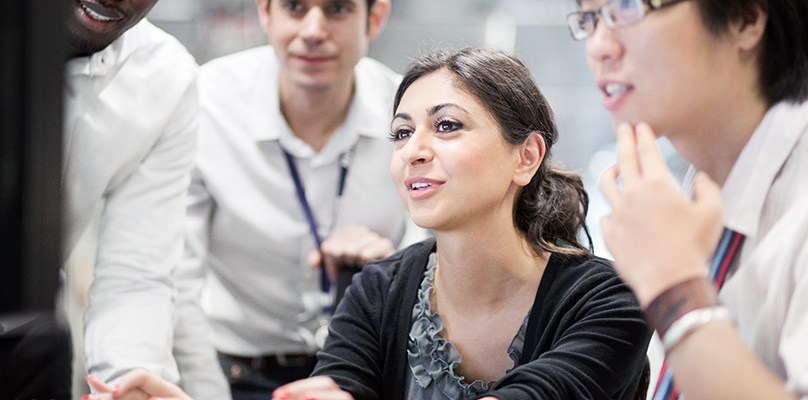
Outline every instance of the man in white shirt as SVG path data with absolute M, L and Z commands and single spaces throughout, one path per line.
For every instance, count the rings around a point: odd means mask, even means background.
M 652 325 L 660 333 L 675 384 L 666 375 L 653 398 L 675 399 L 678 392 L 690 399 L 808 399 L 808 184 L 808 2 L 803 0 L 599 1 L 580 0 L 581 11 L 568 17 L 574 38 L 587 40 L 587 60 L 617 129 L 619 163 L 603 175 L 600 186 L 613 211 L 602 221 L 604 237 L 623 279 L 635 292 Z M 679 193 L 655 145 L 655 136 L 666 136 L 681 155 L 693 164 L 683 194 Z M 716 284 L 707 279 L 708 260 L 713 258 L 715 272 Z
M 257 0 L 260 22 L 269 36 L 270 44 L 214 60 L 202 67 L 199 81 L 201 109 L 200 148 L 189 197 L 187 248 L 183 271 L 207 271 L 201 306 L 211 322 L 215 345 L 235 399 L 268 398 L 276 386 L 308 376 L 316 361 L 317 333 L 329 314 L 323 308 L 330 300 L 319 266 L 323 260 L 331 285 L 341 266 L 362 266 L 366 261 L 390 255 L 402 241 L 409 218 L 387 173 L 393 145 L 388 141 L 393 95 L 401 78 L 380 63 L 365 57 L 369 43 L 382 32 L 390 6 L 390 0 Z
M 198 68 L 193 58 L 178 41 L 143 19 L 158 0 L 126 0 L 113 2 L 100 0 L 68 0 L 69 9 L 67 19 L 70 58 L 66 64 L 64 137 L 65 259 L 73 248 L 98 208 L 102 207 L 93 284 L 89 294 L 89 306 L 85 316 L 85 361 L 88 372 L 103 381 L 111 382 L 133 368 L 142 367 L 172 382 L 178 382 L 180 378 L 173 354 L 173 326 L 177 317 L 173 306 L 177 292 L 172 275 L 182 255 L 184 240 L 182 230 L 187 188 L 197 142 L 198 106 L 196 83 Z M 193 393 L 210 399 L 226 396 L 226 382 L 219 371 L 212 369 L 209 390 Z M 216 358 L 209 343 L 205 349 L 212 364 Z

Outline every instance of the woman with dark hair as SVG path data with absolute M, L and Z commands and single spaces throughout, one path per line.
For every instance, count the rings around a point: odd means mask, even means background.
M 416 244 L 386 259 L 367 264 L 346 293 L 331 322 L 329 335 L 311 379 L 294 382 L 275 391 L 274 399 L 529 399 L 632 399 L 637 391 L 650 335 L 637 302 L 606 261 L 596 258 L 578 241 L 579 233 L 589 237 L 584 222 L 588 199 L 578 176 L 556 169 L 549 163 L 550 148 L 558 136 L 551 111 L 523 63 L 502 52 L 488 49 L 471 49 L 434 53 L 415 62 L 407 72 L 396 94 L 391 136 L 395 146 L 390 172 L 415 223 L 434 232 L 435 239 Z

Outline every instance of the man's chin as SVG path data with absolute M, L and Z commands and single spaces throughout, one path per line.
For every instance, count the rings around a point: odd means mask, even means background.
M 71 57 L 86 56 L 101 51 L 110 45 L 115 39 L 115 38 L 104 40 L 91 40 L 85 37 L 69 32 L 67 38 L 68 45 Z
M 70 57 L 85 56 L 98 52 L 104 49 L 120 37 L 122 33 L 117 30 L 102 33 L 89 30 L 76 21 L 68 21 L 66 35 L 67 43 L 70 53 Z

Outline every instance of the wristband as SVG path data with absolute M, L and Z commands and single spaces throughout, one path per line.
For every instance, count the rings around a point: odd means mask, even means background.
M 653 300 L 645 310 L 645 316 L 651 328 L 657 330 L 661 338 L 665 337 L 668 330 L 674 322 L 678 320 L 686 314 L 694 310 L 713 307 L 718 305 L 716 292 L 708 278 L 704 277 L 698 277 L 678 283 L 666 290 Z
M 731 313 L 727 308 L 720 306 L 703 308 L 690 311 L 672 323 L 672 324 L 662 338 L 663 347 L 666 353 L 669 353 L 682 339 L 695 330 L 711 322 L 721 320 L 733 320 Z

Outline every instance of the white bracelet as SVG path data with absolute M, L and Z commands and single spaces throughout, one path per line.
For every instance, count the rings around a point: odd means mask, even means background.
M 683 338 L 695 330 L 712 321 L 725 320 L 734 320 L 731 313 L 727 308 L 720 306 L 714 306 L 712 307 L 702 308 L 693 310 L 687 313 L 672 323 L 662 340 L 663 347 L 666 353 L 671 351 Z

